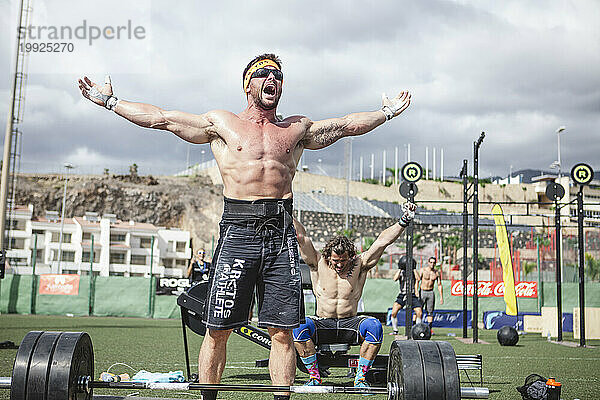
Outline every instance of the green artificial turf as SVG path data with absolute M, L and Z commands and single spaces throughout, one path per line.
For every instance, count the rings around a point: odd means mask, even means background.
M 479 338 L 491 344 L 464 344 L 447 334 L 463 335 L 461 330 L 435 328 L 434 340 L 449 340 L 457 354 L 483 354 L 485 386 L 500 392 L 489 395 L 491 399 L 521 399 L 514 387 L 522 384 L 527 374 L 536 373 L 546 377 L 553 376 L 562 383 L 562 398 L 566 400 L 579 399 L 600 399 L 600 341 L 590 339 L 587 344 L 595 348 L 574 348 L 550 343 L 538 334 L 528 334 L 521 337 L 516 347 L 500 347 L 496 340 L 496 331 L 479 330 Z M 137 371 L 143 369 L 153 372 L 185 371 L 185 365 L 180 322 L 176 320 L 153 320 L 137 318 L 36 316 L 6 314 L 0 316 L 0 341 L 10 340 L 18 344 L 26 333 L 32 330 L 85 331 L 91 335 L 95 354 L 95 377 L 115 363 L 126 363 Z M 228 345 L 228 361 L 223 378 L 223 383 L 248 384 L 270 384 L 267 368 L 254 368 L 254 360 L 268 357 L 268 351 L 236 335 L 232 335 Z M 10 376 L 16 350 L 0 350 L 0 376 Z M 271 395 L 266 393 L 222 392 L 218 397 L 224 399 L 272 399 Z M 139 396 L 173 398 L 199 398 L 199 392 L 144 392 Z M 325 384 L 351 384 L 351 379 L 345 377 L 347 369 L 335 369 L 330 377 L 325 380 Z M 197 354 L 202 338 L 188 331 L 193 369 L 197 369 Z M 394 336 L 389 336 L 390 328 L 386 327 L 382 353 L 387 353 Z M 128 394 L 136 391 L 118 391 L 96 390 L 94 394 Z M 114 366 L 110 372 L 133 374 L 129 368 L 122 366 Z M 305 382 L 307 376 L 298 371 L 295 384 L 300 385 Z M 339 399 L 357 398 L 356 395 L 329 395 Z M 322 397 L 326 395 L 305 395 L 292 395 L 299 399 L 307 399 L 311 396 Z M 8 391 L 0 389 L 0 399 L 9 399 Z M 461 372 L 462 386 L 468 386 L 468 377 Z M 470 371 L 469 375 L 472 380 L 478 380 L 478 373 Z M 574 342 L 572 334 L 566 333 L 565 340 Z M 385 398 L 381 395 L 373 398 Z

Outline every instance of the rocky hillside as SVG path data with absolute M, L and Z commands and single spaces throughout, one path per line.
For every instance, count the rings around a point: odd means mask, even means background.
M 86 211 L 116 214 L 117 218 L 124 221 L 133 220 L 168 227 L 177 227 L 191 231 L 193 248 L 206 247 L 210 250 L 211 242 L 214 234 L 215 244 L 218 237 L 218 224 L 222 211 L 222 186 L 214 186 L 208 177 L 158 177 L 129 175 L 81 176 L 74 175 L 69 177 L 65 208 L 67 217 L 83 216 Z M 24 205 L 33 204 L 35 216 L 44 216 L 46 210 L 60 211 L 63 197 L 64 177 L 56 175 L 26 175 L 18 176 L 16 196 L 16 203 Z

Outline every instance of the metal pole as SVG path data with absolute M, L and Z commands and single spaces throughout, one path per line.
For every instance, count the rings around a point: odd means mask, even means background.
M 465 158 L 463 161 L 463 167 L 461 173 L 463 180 L 463 269 L 462 273 L 463 287 L 463 338 L 467 338 L 467 331 L 468 323 L 467 312 L 468 305 L 467 298 L 468 300 L 467 287 L 468 265 L 468 248 L 467 250 L 468 242 L 468 187 L 467 170 L 468 162 Z
M 558 331 L 557 341 L 563 341 L 562 313 L 562 291 L 561 256 L 561 248 L 560 244 L 561 232 L 560 211 L 558 199 L 555 199 L 555 220 L 556 264 L 556 289 L 557 297 L 556 301 L 557 305 L 557 327 Z
M 429 149 L 426 145 L 425 152 L 425 157 L 426 161 L 425 162 L 425 179 L 428 180 L 429 178 Z
M 539 237 L 540 236 L 536 237 L 537 257 L 537 271 L 538 275 L 537 279 L 538 293 L 538 312 L 541 312 L 541 308 L 543 303 L 543 292 L 541 288 L 541 271 L 540 252 L 539 241 Z
M 559 128 L 556 132 L 557 132 L 557 142 L 558 162 L 558 178 L 559 182 L 558 182 L 560 185 L 561 175 L 561 165 L 560 146 L 560 132 L 563 131 Z
M 5 233 L 6 227 L 7 201 L 8 187 L 12 140 L 14 117 L 14 111 L 17 76 L 19 53 L 19 45 L 23 31 L 21 27 L 23 11 L 23 0 L 19 4 L 19 15 L 17 31 L 17 41 L 15 51 L 15 58 L 14 71 L 12 79 L 10 102 L 10 106 L 6 125 L 2 166 L 0 186 L 0 250 L 4 253 L 7 246 Z
M 374 176 L 374 153 L 372 153 L 371 156 L 370 173 L 371 184 L 372 182 L 373 184 Z
M 95 235 L 91 234 L 91 241 L 90 258 L 89 281 L 89 295 L 88 306 L 89 304 L 88 313 L 90 316 L 93 315 L 94 307 L 94 299 L 95 295 L 94 291 L 94 277 L 93 273 L 94 251 L 94 236 Z
M 360 156 L 359 161 L 360 168 L 359 177 L 359 181 L 362 182 L 363 180 L 363 156 Z
M 440 150 L 440 181 L 444 182 L 444 150 L 442 147 Z
M 473 205 L 473 285 L 474 289 L 473 300 L 473 342 L 478 344 L 478 208 L 479 204 L 478 197 L 478 156 L 479 148 L 486 133 L 482 132 L 478 140 L 474 144 L 474 182 Z
M 580 347 L 584 347 L 586 345 L 585 334 L 585 291 L 584 260 L 584 246 L 585 248 L 583 225 L 584 221 L 583 196 L 583 185 L 580 185 L 580 188 L 577 194 L 578 228 L 578 239 L 579 261 L 579 290 L 580 332 Z
M 437 148 L 433 147 L 433 151 L 432 166 L 432 178 L 435 182 L 436 176 L 436 149 Z
M 153 297 L 155 290 L 154 290 L 153 267 L 153 260 L 154 244 L 155 238 L 156 237 L 152 236 L 151 243 L 151 248 L 150 271 L 150 277 L 148 307 L 148 314 L 149 318 L 153 318 L 154 310 L 153 304 L 154 296 Z
M 34 245 L 32 259 L 32 271 L 31 294 L 31 298 L 30 313 L 34 315 L 36 312 L 36 299 L 37 285 L 36 272 L 37 250 L 37 234 L 34 234 Z
M 59 244 L 58 265 L 58 269 L 57 273 L 61 274 L 62 272 L 61 264 L 62 260 L 62 250 L 63 234 L 65 214 L 66 202 L 66 198 L 67 188 L 68 182 L 69 170 L 73 168 L 73 166 L 67 163 L 64 166 L 67 172 L 66 172 L 64 189 L 62 206 L 61 217 L 60 233 L 59 238 Z
M 386 150 L 383 150 L 382 175 L 382 185 L 384 185 L 385 187 L 386 175 Z
M 398 183 L 398 148 L 396 145 L 395 149 L 395 153 L 394 170 L 394 185 L 397 185 Z
M 408 339 L 412 339 L 411 335 L 413 310 L 412 301 L 414 288 L 413 277 L 413 244 L 414 224 L 411 222 L 406 229 L 406 256 L 407 260 L 406 265 L 406 293 L 405 334 Z M 409 191 L 409 201 L 414 204 L 414 183 L 409 183 L 410 190 Z

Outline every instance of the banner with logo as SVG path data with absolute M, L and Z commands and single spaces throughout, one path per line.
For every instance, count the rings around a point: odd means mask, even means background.
M 156 278 L 156 295 L 179 295 L 189 288 L 191 284 L 188 278 Z
M 46 295 L 78 295 L 80 276 L 75 274 L 45 274 L 40 276 L 38 293 Z
M 500 255 L 501 263 L 503 267 L 504 294 L 504 298 L 506 305 L 506 314 L 509 315 L 516 316 L 518 312 L 515 290 L 514 277 L 507 231 L 506 228 L 502 209 L 499 204 L 495 204 L 492 209 L 496 227 L 496 235 L 498 247 Z
M 463 310 L 440 310 L 436 309 L 433 315 L 433 327 L 454 328 L 462 328 L 463 314 Z M 397 318 L 398 322 L 398 326 L 404 326 L 406 320 L 405 317 L 405 309 L 398 310 Z M 467 327 L 471 328 L 472 310 L 467 310 Z M 391 308 L 388 309 L 386 324 L 391 326 Z M 424 310 L 423 318 L 424 320 L 427 314 Z
M 478 281 L 478 297 L 504 297 L 504 282 L 484 281 Z M 515 289 L 516 297 L 525 298 L 537 298 L 538 294 L 538 286 L 536 281 L 527 281 L 525 282 L 520 282 L 515 285 Z M 451 280 L 451 296 L 463 296 L 463 280 Z M 467 281 L 467 296 L 473 296 L 474 290 L 473 286 L 473 281 Z

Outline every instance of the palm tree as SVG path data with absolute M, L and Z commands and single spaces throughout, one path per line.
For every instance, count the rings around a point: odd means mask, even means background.
M 595 280 L 599 278 L 600 276 L 600 260 L 595 259 L 590 253 L 586 253 L 585 256 L 585 270 L 591 280 Z

